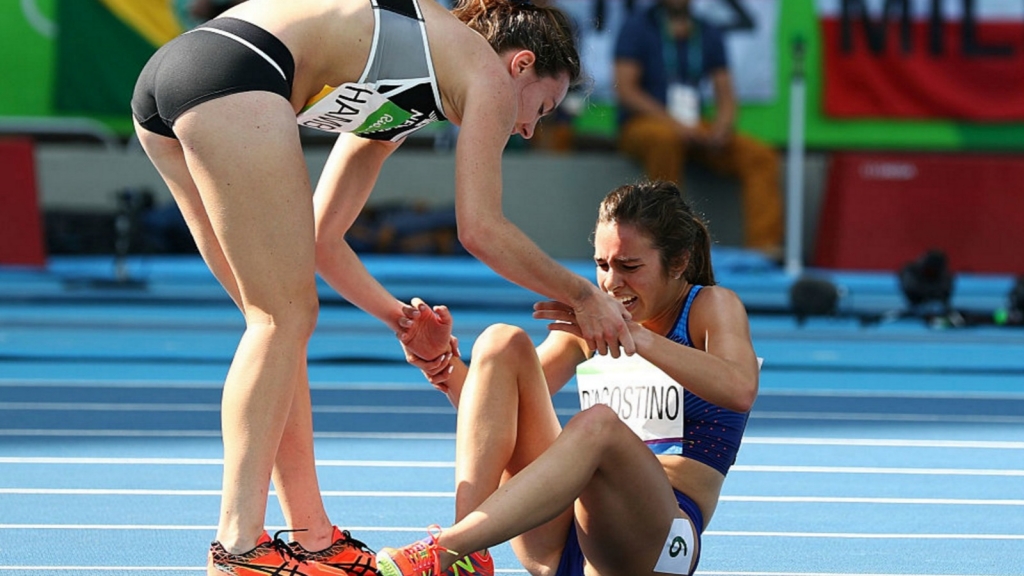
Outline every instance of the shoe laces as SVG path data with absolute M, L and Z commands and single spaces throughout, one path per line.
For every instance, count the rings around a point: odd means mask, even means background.
M 402 549 L 403 553 L 409 562 L 418 569 L 426 568 L 422 564 L 424 557 L 429 558 L 430 564 L 429 566 L 434 576 L 440 574 L 438 553 L 442 551 L 459 557 L 458 553 L 440 546 L 437 541 L 440 536 L 442 531 L 439 525 L 434 524 L 427 528 L 429 539 L 429 543 L 426 539 L 418 541 Z
M 306 531 L 306 529 L 283 529 L 275 532 L 272 541 L 268 544 L 285 557 L 293 559 L 303 564 L 308 563 L 307 555 L 294 548 L 287 542 L 281 538 L 281 534 L 286 534 Z
M 369 554 L 376 554 L 373 550 L 360 540 L 353 538 L 348 530 L 341 530 L 342 542 L 343 542 Z

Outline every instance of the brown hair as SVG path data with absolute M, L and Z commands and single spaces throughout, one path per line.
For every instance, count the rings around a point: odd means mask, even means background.
M 688 255 L 689 259 L 684 275 L 691 284 L 710 286 L 715 284 L 710 251 L 711 239 L 706 224 L 700 216 L 695 214 L 683 197 L 676 184 L 666 181 L 643 181 L 638 183 L 625 185 L 610 192 L 600 204 L 597 224 L 608 223 L 633 226 L 650 238 L 660 255 L 663 267 L 667 273 L 672 267 L 681 264 Z
M 557 77 L 563 72 L 568 75 L 570 86 L 575 86 L 582 81 L 581 62 L 575 33 L 572 23 L 565 13 L 557 8 L 534 4 L 528 0 L 457 0 L 451 11 L 453 15 L 486 38 L 496 52 L 501 54 L 509 50 L 530 50 L 535 54 L 537 75 L 544 77 Z

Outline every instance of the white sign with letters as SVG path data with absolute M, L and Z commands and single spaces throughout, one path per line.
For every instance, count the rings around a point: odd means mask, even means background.
M 613 409 L 622 421 L 657 453 L 672 454 L 681 454 L 684 425 L 684 391 L 682 386 L 661 370 L 639 355 L 614 357 L 598 355 L 577 366 L 577 383 L 581 409 L 586 409 L 596 404 L 604 404 Z

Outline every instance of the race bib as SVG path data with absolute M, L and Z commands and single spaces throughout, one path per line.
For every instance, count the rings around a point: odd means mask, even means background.
M 661 554 L 654 570 L 655 572 L 682 575 L 686 575 L 690 573 L 696 552 L 695 545 L 697 539 L 696 532 L 691 521 L 685 518 L 676 518 L 673 522 Z
M 615 357 L 598 355 L 578 365 L 576 373 L 580 407 L 584 410 L 596 404 L 603 404 L 612 408 L 623 422 L 646 443 L 657 454 L 682 454 L 684 423 L 684 388 L 657 367 L 638 355 Z
M 690 127 L 698 125 L 700 121 L 700 97 L 697 88 L 677 82 L 669 84 L 667 95 L 667 109 L 672 117 L 685 126 Z
M 412 129 L 434 121 L 419 112 L 409 112 L 396 105 L 385 96 L 361 84 L 346 83 L 336 88 L 327 88 L 313 99 L 297 116 L 297 120 L 300 125 L 317 130 L 333 132 L 349 132 L 359 135 L 365 135 L 397 129 Z

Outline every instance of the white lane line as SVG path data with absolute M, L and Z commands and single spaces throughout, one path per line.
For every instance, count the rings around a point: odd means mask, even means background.
M 966 476 L 1020 477 L 1024 477 L 1024 470 L 1016 469 L 974 469 L 940 468 L 857 467 L 813 466 L 737 465 L 736 465 L 731 468 L 729 472 L 764 473 L 799 473 L 822 474 L 869 474 L 912 475 Z
M 205 458 L 122 458 L 100 457 L 0 457 L 0 464 L 22 464 L 83 465 L 144 465 L 203 466 L 223 466 L 223 459 Z M 454 468 L 454 462 L 448 461 L 415 461 L 351 460 L 320 459 L 316 461 L 316 466 L 329 467 L 352 467 L 417 468 Z
M 792 420 L 870 421 L 1011 424 L 1024 423 L 1024 416 L 1004 415 L 956 415 L 932 413 L 867 413 L 845 412 L 794 412 L 753 410 L 751 418 Z M 104 403 L 82 402 L 0 402 L 0 410 L 26 411 L 123 412 L 217 412 L 222 408 L 216 403 Z M 313 413 L 362 414 L 456 414 L 452 406 L 385 406 L 363 405 L 313 405 Z M 557 408 L 556 413 L 561 416 L 571 416 L 579 411 L 575 409 Z
M 24 429 L 0 429 L 0 436 L 5 437 L 119 437 L 146 438 L 154 437 L 169 438 L 189 438 L 202 437 L 219 438 L 221 435 L 219 431 L 189 430 L 104 430 L 100 429 L 88 430 Z
M 953 534 L 949 533 L 931 534 L 923 533 L 919 534 L 909 533 L 848 533 L 784 532 L 727 531 L 705 531 L 704 536 L 731 537 L 779 538 L 842 539 L 911 539 L 956 541 L 961 540 L 999 540 L 1024 541 L 1024 534 Z
M 814 389 L 763 389 L 758 393 L 762 396 L 791 396 L 841 398 L 881 398 L 902 399 L 910 401 L 928 399 L 953 399 L 1006 400 L 1016 401 L 1024 399 L 1024 394 L 1016 391 L 898 391 L 839 389 L 832 390 Z M 200 380 L 162 379 L 132 380 L 109 380 L 70 378 L 10 378 L 0 377 L 0 387 L 85 387 L 131 389 L 217 389 L 223 389 L 223 380 L 206 379 Z M 395 390 L 433 393 L 433 389 L 425 386 L 414 378 L 410 380 L 373 381 L 316 381 L 311 383 L 312 390 L 337 391 L 366 391 L 370 390 L 389 391 Z M 575 389 L 567 387 L 559 393 L 575 396 Z
M 0 488 L 0 495 L 42 495 L 53 496 L 74 495 L 103 496 L 111 495 L 122 496 L 174 496 L 178 497 L 201 496 L 221 496 L 221 490 L 215 489 L 121 489 L 87 488 Z M 448 491 L 333 491 L 327 490 L 320 493 L 324 497 L 364 498 L 454 498 L 456 493 Z M 270 496 L 277 496 L 276 491 L 271 491 Z
M 84 403 L 68 402 L 64 403 L 54 402 L 0 402 L 0 410 L 25 411 L 61 411 L 84 412 L 95 411 L 118 412 L 219 412 L 221 408 L 220 404 L 178 403 Z M 452 406 L 404 406 L 338 405 L 319 406 L 313 405 L 313 413 L 376 414 L 456 414 Z
M 925 468 L 893 467 L 762 465 L 738 465 L 733 466 L 729 471 L 741 473 L 761 473 L 854 474 L 901 475 L 954 476 L 1024 477 L 1024 469 Z M 140 458 L 37 457 L 0 457 L 0 464 L 57 465 L 143 465 L 220 466 L 224 462 L 219 459 Z M 368 460 L 317 460 L 317 465 L 323 467 L 413 468 L 454 468 L 454 461 L 390 461 Z
M 122 430 L 100 429 L 57 430 L 53 429 L 0 429 L 0 437 L 69 437 L 73 438 L 86 437 L 121 438 L 221 438 L 220 430 Z M 455 440 L 455 433 L 413 433 L 391 432 L 315 432 L 313 437 L 328 439 L 370 439 L 411 441 L 422 440 L 430 441 L 439 440 Z
M 881 504 L 904 505 L 936 505 L 991 506 L 1024 506 L 1024 499 L 964 499 L 942 498 L 897 498 L 875 497 L 830 497 L 808 496 L 749 496 L 725 495 L 720 498 L 721 501 L 740 502 L 781 503 L 829 503 L 852 504 Z
M 724 502 L 769 503 L 822 503 L 855 504 L 917 505 L 952 506 L 1024 506 L 1024 499 L 983 499 L 848 497 L 798 496 L 757 496 L 723 495 L 720 500 Z M 57 496 L 78 495 L 93 496 L 160 496 L 189 497 L 200 496 L 219 497 L 222 491 L 215 489 L 202 490 L 196 489 L 116 489 L 94 488 L 0 488 L 0 495 L 36 495 Z M 441 498 L 450 499 L 455 497 L 455 492 L 449 491 L 328 491 L 321 492 L 322 497 L 349 498 Z M 277 493 L 271 490 L 270 495 L 276 497 Z
M 995 540 L 1024 541 L 1024 534 L 907 533 L 857 533 L 835 532 L 769 532 L 747 531 L 713 531 L 705 531 L 704 536 L 717 537 L 788 538 L 831 539 L 892 539 L 951 540 Z M 146 524 L 124 525 L 100 524 L 0 524 L 0 530 L 93 530 L 172 531 L 216 531 L 216 525 L 158 525 Z M 419 534 L 423 531 L 423 527 L 371 527 L 351 526 L 346 528 L 352 532 L 409 533 Z M 268 532 L 286 528 L 282 527 L 267 527 Z
M 743 444 L 776 445 L 819 446 L 869 447 L 890 447 L 980 449 L 1024 450 L 1024 442 L 1018 441 L 988 441 L 954 440 L 904 439 L 837 438 L 793 437 L 768 437 L 756 436 L 744 436 Z
M 195 403 L 124 403 L 68 402 L 0 402 L 0 410 L 8 410 L 25 411 L 29 410 L 42 411 L 161 411 L 173 412 L 188 411 L 198 412 L 220 411 L 220 404 L 210 403 L 205 404 Z
M 128 389 L 171 389 L 175 390 L 190 389 L 222 389 L 224 384 L 222 380 L 179 380 L 167 379 L 136 381 L 138 380 L 123 380 L 119 381 L 84 379 L 58 379 L 0 378 L 0 387 L 86 387 Z M 342 381 L 336 382 L 318 381 L 310 383 L 312 390 L 343 391 L 366 391 L 370 390 L 389 391 L 395 390 L 434 393 L 433 388 L 426 387 L 418 382 L 392 381 L 373 382 L 365 381 L 354 382 Z
M 123 572 L 202 572 L 207 569 L 188 566 L 0 566 L 0 572 L 23 572 L 27 573 L 38 572 L 99 572 L 111 574 Z
M 744 437 L 743 443 L 749 445 L 798 446 L 879 447 L 904 448 L 934 448 L 1010 450 L 1024 450 L 1024 441 L 937 440 L 921 439 L 820 438 L 812 437 L 765 437 L 752 435 Z M 215 430 L 122 430 L 100 429 L 0 429 L 0 437 L 112 437 L 219 438 L 221 434 Z M 383 432 L 322 432 L 314 432 L 315 438 L 332 439 L 369 439 L 415 441 L 454 440 L 455 433 Z
M 853 572 L 743 572 L 707 570 L 698 570 L 693 574 L 699 574 L 707 576 L 951 576 L 948 574 L 892 574 Z M 984 576 L 980 574 L 959 574 L 955 576 Z
M 870 413 L 806 412 L 758 411 L 751 411 L 751 419 L 798 420 L 850 421 L 897 422 L 933 422 L 958 423 L 1011 424 L 1024 423 L 1024 416 L 1000 415 L 965 415 L 930 413 Z

